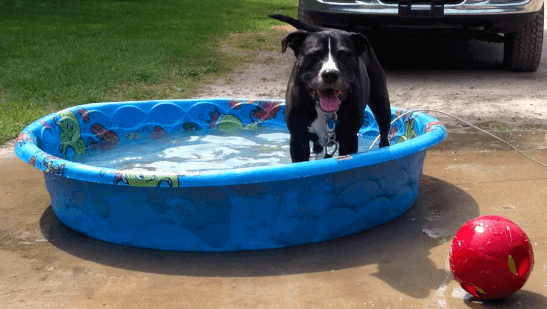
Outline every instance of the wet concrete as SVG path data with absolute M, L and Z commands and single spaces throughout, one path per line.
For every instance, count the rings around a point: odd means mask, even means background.
M 510 150 L 511 148 L 507 143 L 515 147 L 520 150 L 528 151 L 543 150 L 547 150 L 547 131 L 545 126 L 541 125 L 533 125 L 521 126 L 517 128 L 512 128 L 498 122 L 481 122 L 474 125 L 500 138 L 500 140 L 474 128 L 460 123 L 450 125 L 446 125 L 449 135 L 446 142 L 435 146 L 434 150 L 447 150 L 451 151 L 479 149 L 486 150 Z M 447 123 L 444 119 L 440 122 Z
M 97 241 L 67 228 L 54 216 L 41 173 L 9 154 L 2 155 L 0 167 L 4 175 L 0 180 L 0 303 L 5 308 L 310 308 L 547 308 L 547 235 L 544 228 L 547 217 L 547 170 L 512 151 L 500 150 L 486 138 L 475 142 L 477 135 L 464 132 L 452 135 L 447 140 L 427 153 L 418 201 L 407 213 L 392 222 L 370 231 L 323 243 L 277 250 L 216 254 L 169 252 L 132 248 Z M 536 263 L 530 278 L 522 290 L 504 301 L 484 303 L 473 299 L 458 286 L 449 271 L 448 256 L 452 237 L 461 225 L 470 219 L 487 214 L 502 215 L 517 223 L 528 235 L 533 245 Z M 536 143 L 546 145 L 545 132 L 516 134 L 516 141 L 527 145 L 528 155 L 547 163 L 547 152 L 536 147 Z

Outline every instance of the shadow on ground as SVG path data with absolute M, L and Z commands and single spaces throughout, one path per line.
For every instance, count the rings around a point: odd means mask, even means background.
M 401 217 L 376 229 L 340 239 L 316 244 L 273 250 L 224 253 L 207 253 L 173 252 L 135 248 L 112 244 L 92 239 L 69 228 L 59 221 L 50 205 L 41 216 L 40 225 L 44 237 L 57 248 L 77 257 L 113 267 L 144 272 L 185 276 L 232 277 L 271 276 L 330 271 L 377 264 L 377 270 L 373 275 L 381 279 L 397 290 L 413 297 L 424 298 L 428 296 L 431 289 L 436 289 L 443 282 L 447 280 L 448 272 L 444 269 L 439 269 L 428 256 L 430 249 L 449 241 L 460 226 L 470 219 L 479 215 L 479 208 L 476 202 L 464 191 L 444 181 L 423 175 L 421 182 L 419 198 L 413 207 Z

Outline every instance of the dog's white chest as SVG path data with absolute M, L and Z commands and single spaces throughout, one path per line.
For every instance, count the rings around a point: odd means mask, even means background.
M 327 114 L 321 110 L 322 109 L 316 106 L 317 114 L 318 114 L 317 118 L 313 121 L 310 127 L 308 127 L 310 133 L 315 133 L 318 137 L 318 141 L 321 146 L 325 147 L 328 143 L 328 131 L 327 118 Z

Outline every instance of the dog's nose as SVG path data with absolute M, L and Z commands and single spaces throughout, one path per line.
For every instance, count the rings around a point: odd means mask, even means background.
M 334 83 L 335 82 L 339 79 L 339 76 L 340 74 L 338 70 L 326 70 L 322 72 L 321 76 L 323 80 L 323 82 L 330 84 Z

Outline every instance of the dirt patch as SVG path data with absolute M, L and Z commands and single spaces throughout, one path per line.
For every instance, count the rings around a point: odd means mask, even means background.
M 14 149 L 16 141 L 17 140 L 12 140 L 7 142 L 3 145 L 0 145 L 0 159 L 1 159 L 14 155 Z
M 269 30 L 261 32 L 270 42 L 274 41 L 276 45 L 272 50 L 265 50 L 257 52 L 246 60 L 244 65 L 227 76 L 211 82 L 202 85 L 196 90 L 198 98 L 221 97 L 259 99 L 271 98 L 276 99 L 284 99 L 287 80 L 295 58 L 293 52 L 280 53 L 281 47 L 280 41 L 285 35 L 295 30 L 292 26 L 276 26 Z M 225 46 L 224 51 L 240 52 L 232 46 Z

